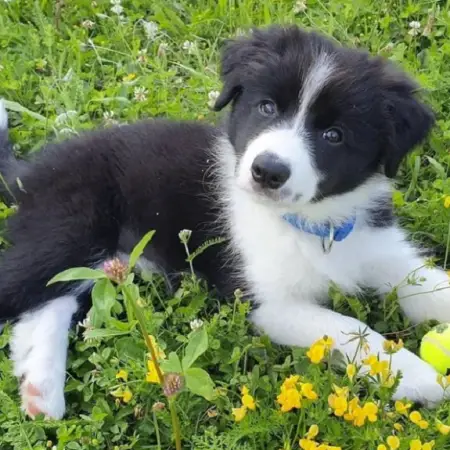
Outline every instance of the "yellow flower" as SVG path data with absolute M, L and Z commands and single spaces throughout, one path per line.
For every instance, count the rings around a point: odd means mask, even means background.
M 400 446 L 400 441 L 398 437 L 394 436 L 389 436 L 386 441 L 390 449 L 391 450 L 397 450 Z
M 307 354 L 312 363 L 316 364 L 320 363 L 328 352 L 330 351 L 333 344 L 333 339 L 325 335 L 324 337 L 314 342 L 308 351 Z
M 445 196 L 444 199 L 444 207 L 446 208 L 450 208 L 450 196 Z
M 328 398 L 328 403 L 330 407 L 334 410 L 334 414 L 338 417 L 343 416 L 347 410 L 348 404 L 346 397 L 338 395 L 332 394 L 330 394 Z
M 410 413 L 409 417 L 412 423 L 418 425 L 419 423 L 422 419 L 421 413 L 417 411 L 414 411 Z
M 426 430 L 429 426 L 429 423 L 425 420 L 420 420 L 418 424 L 419 427 L 424 430 L 425 428 Z
M 281 412 L 287 412 L 295 408 L 301 408 L 301 403 L 300 392 L 294 388 L 288 389 L 283 389 L 277 398 L 277 402 L 281 405 Z
M 434 448 L 435 441 L 433 440 L 427 443 L 422 443 L 420 439 L 415 439 L 410 441 L 410 450 L 432 450 L 433 446 Z
M 116 375 L 116 379 L 121 379 L 125 381 L 129 380 L 128 379 L 128 372 L 123 369 L 121 369 Z
M 403 348 L 404 344 L 401 338 L 397 343 L 395 341 L 391 340 L 385 340 L 383 343 L 383 348 L 386 353 L 391 354 L 397 353 L 397 352 Z
M 123 81 L 125 82 L 129 82 L 135 79 L 136 78 L 136 74 L 135 73 L 131 73 L 123 77 Z
M 245 416 L 247 412 L 247 408 L 244 406 L 239 407 L 241 408 L 233 408 L 232 410 L 232 414 L 234 417 L 236 422 L 239 422 L 244 419 Z
M 307 352 L 306 354 L 313 364 L 319 364 L 323 359 L 325 355 L 325 346 L 318 344 L 313 344 Z
M 315 438 L 319 433 L 319 429 L 318 425 L 314 424 L 312 425 L 311 425 L 306 435 L 306 438 L 311 440 Z
M 255 400 L 254 400 L 253 396 L 249 394 L 249 389 L 245 386 L 243 386 L 241 392 L 242 392 L 242 396 L 241 401 L 242 399 L 242 404 L 247 408 L 251 410 L 255 410 L 256 408 Z
M 370 355 L 369 357 L 363 360 L 363 364 L 370 366 L 370 375 L 374 376 L 379 374 L 384 376 L 386 377 L 389 372 L 389 362 L 387 361 L 380 361 L 376 355 Z
M 324 336 L 323 338 L 319 340 L 319 343 L 324 346 L 325 346 L 326 349 L 330 350 L 332 347 L 334 343 L 333 339 L 332 338 L 328 336 Z
M 300 376 L 298 375 L 291 375 L 291 376 L 285 379 L 281 387 L 281 389 L 289 389 L 296 388 L 296 386 L 300 379 Z
M 372 354 L 363 360 L 362 361 L 364 365 L 366 365 L 370 366 L 378 362 L 378 358 L 376 355 Z
M 349 389 L 348 387 L 340 387 L 334 384 L 333 385 L 333 389 L 335 393 L 339 396 L 343 396 L 347 398 L 348 397 Z
M 351 381 L 353 381 L 353 379 L 356 373 L 356 366 L 353 364 L 348 364 L 346 368 L 346 372 L 348 377 L 350 380 Z
M 392 426 L 394 426 L 394 429 L 400 432 L 404 430 L 404 429 L 403 425 L 399 423 L 396 423 Z
M 315 441 L 308 439 L 300 439 L 299 444 L 300 448 L 304 450 L 318 450 L 318 445 Z
M 395 404 L 395 410 L 400 414 L 407 415 L 408 411 L 411 407 L 411 403 L 404 403 L 401 401 L 396 401 Z
M 365 415 L 370 422 L 375 422 L 377 419 L 378 407 L 375 403 L 371 402 L 367 402 L 363 407 L 363 411 Z
M 131 400 L 133 396 L 132 392 L 127 388 L 124 392 L 122 398 L 122 399 L 125 403 L 129 403 Z
M 387 448 L 384 444 L 380 444 L 377 446 L 377 450 L 387 450 Z
M 357 427 L 361 427 L 365 424 L 366 418 L 364 411 L 360 406 L 356 406 L 353 412 L 353 425 Z
M 148 362 L 147 360 L 148 371 L 146 377 L 146 381 L 150 383 L 160 383 L 160 382 L 156 368 L 154 361 L 149 360 Z
M 301 392 L 304 397 L 310 400 L 316 400 L 318 397 L 317 393 L 313 390 L 313 385 L 310 383 L 302 383 L 301 386 Z
M 450 431 L 450 426 L 446 425 L 439 421 L 438 421 L 436 426 L 438 431 L 443 435 L 448 435 Z
M 359 405 L 359 400 L 356 396 L 349 402 L 348 407 L 348 412 L 344 415 L 344 419 L 351 422 L 358 418 L 362 410 L 362 409 Z

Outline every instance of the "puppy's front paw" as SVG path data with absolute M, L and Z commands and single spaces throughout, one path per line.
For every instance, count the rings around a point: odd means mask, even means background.
M 430 408 L 434 408 L 447 397 L 442 386 L 438 382 L 438 374 L 433 368 L 421 360 L 421 364 L 416 364 L 414 368 L 411 368 L 404 372 L 402 379 L 393 397 L 396 400 L 405 398 L 411 401 L 419 403 L 424 406 Z

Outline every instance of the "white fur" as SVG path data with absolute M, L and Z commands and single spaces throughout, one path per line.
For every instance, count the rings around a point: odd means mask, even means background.
M 253 194 L 242 188 L 236 179 L 232 168 L 235 158 L 231 144 L 223 139 L 217 152 L 223 183 L 221 192 L 226 192 L 224 202 L 234 248 L 239 250 L 243 259 L 243 277 L 259 305 L 252 314 L 252 321 L 279 344 L 307 347 L 325 334 L 333 337 L 339 350 L 350 358 L 355 356 L 355 342 L 349 342 L 349 335 L 366 330 L 368 325 L 325 308 L 329 286 L 332 281 L 349 293 L 359 292 L 360 286 L 373 287 L 383 294 L 397 286 L 401 306 L 405 314 L 415 322 L 433 318 L 442 321 L 450 321 L 450 296 L 448 276 L 443 270 L 427 268 L 415 249 L 406 241 L 403 232 L 395 226 L 377 229 L 365 226 L 366 212 L 372 201 L 390 192 L 390 184 L 383 175 L 377 175 L 353 191 L 304 206 L 294 205 L 295 211 L 314 221 L 339 221 L 352 214 L 356 214 L 355 230 L 343 241 L 335 243 L 330 254 L 324 254 L 319 238 L 296 229 L 282 219 L 281 214 L 286 208 L 278 202 L 269 199 L 261 201 Z M 402 372 L 403 378 L 396 392 L 395 398 L 405 397 L 431 406 L 443 399 L 443 391 L 436 380 L 437 373 L 429 365 L 408 350 L 402 350 L 393 356 L 393 370 Z M 368 342 L 373 353 L 382 353 L 383 337 L 369 328 Z M 406 283 L 412 273 L 417 278 L 427 278 L 419 286 Z
M 280 192 L 280 200 L 288 204 L 292 203 L 293 199 L 297 196 L 300 203 L 306 202 L 312 199 L 316 192 L 319 179 L 319 175 L 313 164 L 306 138 L 293 128 L 293 126 L 284 125 L 283 127 L 271 129 L 259 135 L 249 144 L 239 167 L 239 174 L 237 182 L 243 189 L 252 190 L 254 184 L 252 179 L 251 170 L 254 159 L 260 154 L 266 152 L 274 153 L 291 167 L 291 176 L 283 187 Z
M 65 407 L 64 390 L 69 327 L 73 316 L 77 309 L 77 302 L 75 296 L 68 295 L 54 299 L 38 310 L 24 314 L 14 327 L 11 343 L 11 351 L 14 364 L 14 374 L 22 380 L 21 385 L 22 407 L 31 417 L 34 409 L 54 419 L 60 419 L 64 415 Z
M 4 103 L 3 99 L 0 99 L 0 130 L 5 130 L 7 129 L 8 119 L 8 115 Z
M 279 204 L 289 204 L 296 203 L 300 205 L 305 205 L 316 195 L 321 176 L 314 163 L 305 124 L 308 109 L 328 80 L 333 71 L 333 61 L 331 55 L 321 54 L 306 76 L 303 88 L 300 93 L 298 112 L 289 123 L 282 123 L 263 132 L 250 142 L 239 164 L 237 184 L 243 189 L 251 191 L 257 186 L 253 180 L 251 170 L 253 162 L 258 155 L 266 152 L 273 153 L 291 168 L 291 176 L 279 192 L 270 191 L 271 198 L 277 197 Z

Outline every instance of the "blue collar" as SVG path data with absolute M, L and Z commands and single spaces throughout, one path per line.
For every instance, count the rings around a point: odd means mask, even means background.
M 354 216 L 341 224 L 342 225 L 332 227 L 330 223 L 314 224 L 295 214 L 288 213 L 283 215 L 283 219 L 299 230 L 315 235 L 323 239 L 330 239 L 338 242 L 344 240 L 352 231 L 355 225 L 356 217 Z

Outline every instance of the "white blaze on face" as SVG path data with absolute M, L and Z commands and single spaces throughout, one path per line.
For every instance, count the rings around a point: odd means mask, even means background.
M 282 188 L 284 192 L 289 192 L 289 196 L 282 199 L 286 201 L 297 201 L 301 203 L 307 203 L 316 195 L 321 176 L 314 164 L 313 151 L 305 126 L 308 109 L 326 83 L 333 71 L 333 61 L 331 55 L 321 54 L 316 57 L 316 61 L 307 74 L 303 88 L 300 94 L 298 111 L 294 118 L 288 122 L 281 122 L 277 126 L 266 129 L 249 143 L 240 163 L 237 178 L 237 185 L 244 189 L 252 191 L 254 184 L 252 178 L 251 168 L 254 160 L 259 154 L 267 152 L 274 154 L 291 167 L 291 176 Z

